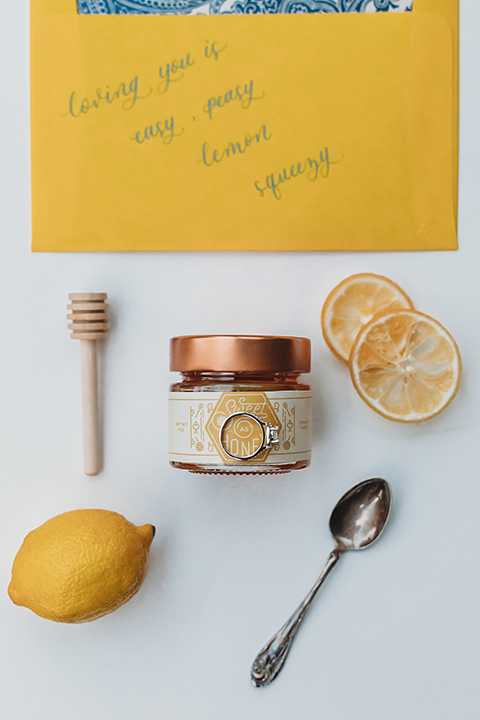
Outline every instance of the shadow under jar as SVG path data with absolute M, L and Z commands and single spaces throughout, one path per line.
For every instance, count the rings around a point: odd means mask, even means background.
M 169 458 L 171 466 L 195 473 L 222 474 L 279 474 L 309 467 L 311 455 L 311 393 L 309 385 L 301 382 L 299 375 L 310 372 L 311 343 L 309 339 L 299 337 L 211 335 L 172 338 L 170 370 L 182 373 L 182 380 L 169 388 Z

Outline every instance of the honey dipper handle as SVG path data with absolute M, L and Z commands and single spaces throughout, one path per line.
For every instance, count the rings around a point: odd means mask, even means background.
M 96 475 L 100 472 L 102 463 L 99 433 L 98 406 L 98 377 L 96 340 L 81 340 L 82 393 L 83 419 L 84 459 L 84 471 L 88 476 Z

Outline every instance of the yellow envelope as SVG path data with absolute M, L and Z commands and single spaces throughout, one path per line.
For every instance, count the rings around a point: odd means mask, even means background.
M 33 251 L 241 250 L 456 250 L 458 95 L 458 0 L 415 0 L 413 12 L 253 16 L 78 16 L 75 0 L 31 0 Z

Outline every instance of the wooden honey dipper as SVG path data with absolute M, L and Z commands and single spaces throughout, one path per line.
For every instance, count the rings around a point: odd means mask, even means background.
M 88 475 L 95 475 L 99 473 L 102 466 L 102 455 L 100 441 L 98 410 L 98 377 L 97 354 L 97 340 L 105 340 L 110 326 L 107 299 L 107 293 L 70 293 L 69 297 L 70 303 L 66 308 L 71 311 L 67 316 L 72 339 L 81 340 L 82 395 L 83 419 L 84 459 L 84 472 Z

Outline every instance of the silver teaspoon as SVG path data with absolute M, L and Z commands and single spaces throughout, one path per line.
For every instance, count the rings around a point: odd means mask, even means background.
M 310 592 L 292 615 L 272 639 L 267 643 L 254 660 L 251 670 L 251 678 L 254 685 L 260 687 L 267 685 L 273 681 L 281 670 L 296 634 L 312 602 L 324 580 L 345 551 L 365 549 L 378 539 L 386 524 L 390 513 L 392 494 L 389 484 L 381 478 L 370 478 L 356 485 L 343 495 L 334 508 L 330 517 L 330 529 L 336 545 L 329 557 L 325 566 Z

